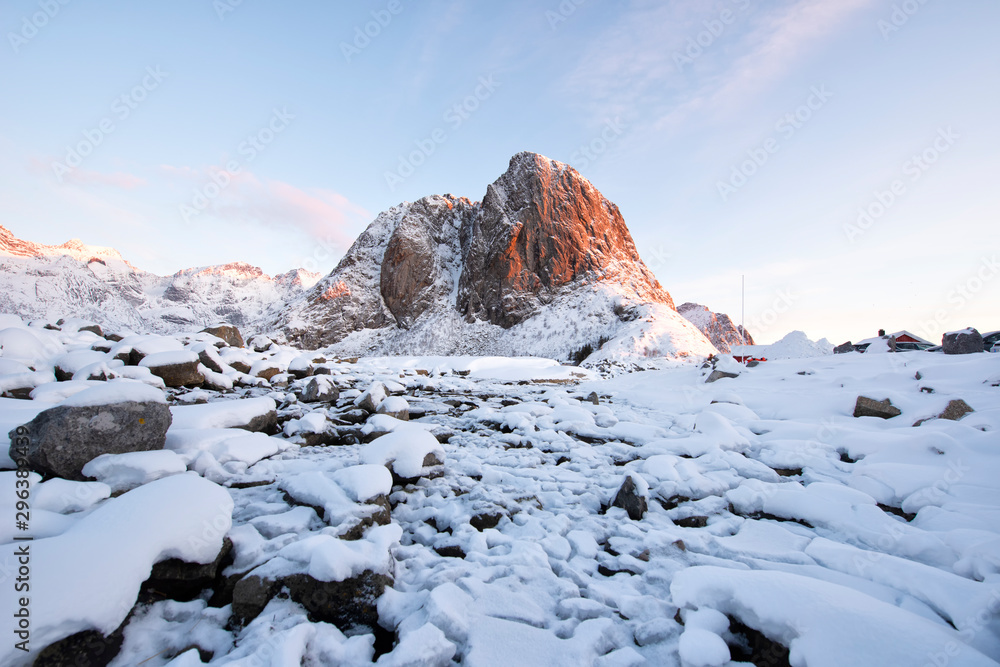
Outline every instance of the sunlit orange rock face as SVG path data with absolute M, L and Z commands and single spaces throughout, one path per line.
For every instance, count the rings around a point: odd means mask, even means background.
M 468 234 L 469 247 L 460 281 L 457 308 L 469 318 L 484 319 L 501 326 L 510 327 L 524 320 L 557 295 L 565 285 L 601 281 L 620 282 L 630 286 L 640 299 L 674 306 L 670 296 L 641 262 L 630 234 L 617 207 L 572 168 L 533 153 L 521 153 L 512 158 L 508 171 L 490 186 Z

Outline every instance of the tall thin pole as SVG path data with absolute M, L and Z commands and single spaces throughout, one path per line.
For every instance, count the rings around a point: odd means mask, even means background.
M 744 346 L 746 344 L 745 333 L 745 273 L 741 277 L 741 341 Z

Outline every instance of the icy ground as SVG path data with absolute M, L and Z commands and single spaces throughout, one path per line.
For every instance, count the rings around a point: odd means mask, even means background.
M 707 370 L 693 364 L 602 379 L 542 361 L 387 358 L 323 364 L 342 393 L 336 405 L 300 401 L 302 379 L 226 392 L 167 390 L 175 417 L 164 452 L 95 462 L 89 470 L 103 482 L 34 481 L 36 642 L 92 627 L 109 634 L 132 606 L 152 562 L 172 557 L 206 562 L 205 544 L 227 533 L 235 547 L 227 573 L 305 568 L 323 580 L 349 577 L 368 567 L 394 574 L 394 583 L 377 602 L 379 630 L 311 621 L 302 606 L 279 595 L 245 627 L 234 621 L 231 606 L 211 607 L 211 590 L 188 602 L 149 599 L 135 608 L 124 629 L 124 645 L 112 665 L 351 665 L 578 666 L 865 665 L 997 665 L 1000 654 L 1000 355 L 949 356 L 909 351 L 890 355 L 853 354 L 770 361 L 707 385 Z M 445 462 L 440 474 L 390 489 L 391 523 L 368 527 L 359 541 L 338 539 L 364 501 L 392 484 L 381 464 L 396 461 L 398 475 L 419 474 L 423 455 L 440 447 Z M 308 435 L 327 430 L 366 393 L 398 410 L 402 397 L 411 421 L 376 414 L 357 426 L 366 432 L 393 432 L 367 444 L 304 446 Z M 3 624 L 11 623 L 13 472 L 0 472 Z M 52 402 L 0 399 L 0 425 L 7 431 L 63 398 L 51 390 L 38 393 Z M 271 437 L 226 429 L 234 419 L 276 405 L 283 433 Z M 891 419 L 852 416 L 858 395 L 890 400 L 903 413 Z M 648 509 L 637 519 L 611 502 L 628 476 Z M 4 626 L 0 663 L 27 665 Z M 934 419 L 956 397 L 975 409 L 958 421 Z

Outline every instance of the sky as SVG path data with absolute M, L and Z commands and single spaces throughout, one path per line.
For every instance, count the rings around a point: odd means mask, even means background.
M 245 260 L 272 275 L 300 267 L 326 274 L 375 215 L 401 202 L 444 192 L 479 200 L 515 154 L 526 149 L 572 165 L 620 208 L 641 255 L 678 304 L 692 300 L 744 323 L 758 342 L 772 342 L 793 329 L 836 343 L 904 329 L 939 343 L 942 332 L 972 326 L 983 332 L 1000 329 L 1000 39 L 1000 4 L 993 0 L 727 0 L 688 2 L 564 0 L 489 3 L 401 0 L 358 2 L 231 0 L 116 1 L 6 0 L 0 10 L 0 223 L 21 238 L 54 245 L 76 237 L 91 245 L 113 246 L 139 268 L 163 275 L 185 268 Z

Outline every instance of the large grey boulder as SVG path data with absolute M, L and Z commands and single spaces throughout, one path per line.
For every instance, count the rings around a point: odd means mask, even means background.
M 125 380 L 112 380 L 99 386 L 83 391 L 40 413 L 31 421 L 9 432 L 11 442 L 10 455 L 14 461 L 44 475 L 84 481 L 83 466 L 101 454 L 158 450 L 164 447 L 166 433 L 172 419 L 163 394 L 160 390 L 141 383 Z
M 984 346 L 981 334 L 975 328 L 969 328 L 961 331 L 949 332 L 944 334 L 942 340 L 942 349 L 945 354 L 968 354 L 982 352 L 984 351 Z

